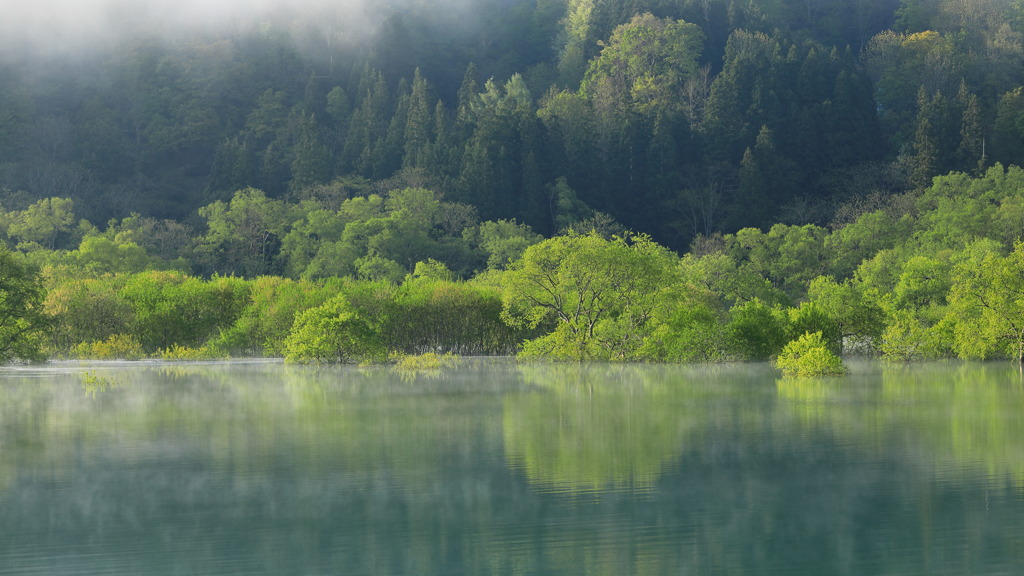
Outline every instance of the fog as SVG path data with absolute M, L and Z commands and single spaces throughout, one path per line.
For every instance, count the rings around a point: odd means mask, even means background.
M 277 28 L 309 35 L 311 28 L 328 43 L 352 43 L 367 40 L 385 14 L 417 4 L 417 0 L 30 0 L 23 2 L 5 0 L 6 5 L 0 13 L 0 51 L 6 59 L 26 57 L 64 57 L 107 48 L 132 35 L 179 37 L 185 35 L 249 30 L 273 22 Z M 465 11 L 475 0 L 445 0 L 427 3 L 433 8 L 441 8 L 449 14 Z

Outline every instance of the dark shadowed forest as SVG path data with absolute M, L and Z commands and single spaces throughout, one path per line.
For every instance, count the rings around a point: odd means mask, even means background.
M 1024 150 L 1024 100 L 1019 89 L 1024 71 L 1021 3 L 998 0 L 472 0 L 454 4 L 395 0 L 363 9 L 350 4 L 218 17 L 217 25 L 138 25 L 62 50 L 9 49 L 0 69 L 0 179 L 4 209 L 22 209 L 42 198 L 71 198 L 77 216 L 99 225 L 132 214 L 181 222 L 203 234 L 196 210 L 251 186 L 275 200 L 333 203 L 393 187 L 428 187 L 444 201 L 473 207 L 482 220 L 514 219 L 547 236 L 597 213 L 680 251 L 697 235 L 781 223 L 828 225 L 838 206 L 861 194 L 902 192 L 952 170 L 973 173 L 993 162 L 1017 163 Z

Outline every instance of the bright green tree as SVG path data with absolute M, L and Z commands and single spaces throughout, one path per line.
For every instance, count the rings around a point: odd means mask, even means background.
M 199 347 L 234 325 L 249 301 L 248 283 L 238 278 L 215 277 L 208 281 L 171 271 L 149 271 L 129 276 L 119 294 L 132 307 L 132 317 L 129 328 L 131 334 L 137 337 L 147 352 L 155 352 L 175 347 Z
M 813 376 L 842 374 L 847 371 L 840 358 L 830 350 L 828 345 L 820 332 L 807 332 L 795 340 L 791 341 L 783 348 L 775 362 L 776 366 L 783 371 L 784 375 L 793 376 Z
M 208 273 L 232 273 L 250 276 L 255 276 L 277 271 L 279 263 L 277 259 L 281 241 L 291 221 L 290 207 L 281 201 L 268 198 L 261 190 L 250 188 L 236 192 L 229 203 L 218 201 L 199 209 L 199 213 L 206 221 L 209 230 L 199 241 L 196 251 Z
M 46 198 L 36 202 L 23 211 L 16 212 L 10 215 L 10 223 L 7 231 L 9 235 L 25 242 L 34 242 L 52 250 L 58 237 L 62 233 L 70 231 L 75 223 L 73 207 L 73 201 L 68 198 Z
M 306 310 L 321 305 L 339 292 L 338 282 L 320 282 L 300 281 L 265 275 L 250 282 L 250 295 L 248 304 L 230 329 L 222 330 L 212 343 L 216 349 L 233 354 L 281 357 L 285 355 L 285 341 L 291 331 L 296 316 Z
M 885 326 L 885 314 L 874 293 L 868 291 L 861 282 L 857 282 L 851 279 L 838 283 L 832 276 L 820 276 L 811 282 L 808 292 L 809 301 L 815 304 L 830 318 L 836 323 L 841 354 L 847 341 L 871 346 L 876 342 Z
M 955 260 L 949 297 L 950 306 L 948 320 L 954 324 L 954 349 L 962 358 L 1010 357 L 1024 363 L 1024 243 L 1018 241 L 1010 254 L 1003 256 L 1000 245 L 990 240 L 979 240 L 969 245 Z
M 67 354 L 75 346 L 82 343 L 102 341 L 117 334 L 128 334 L 134 317 L 131 304 L 121 296 L 120 292 L 127 279 L 125 275 L 106 275 L 98 278 L 64 279 L 49 288 L 44 305 L 46 313 L 53 317 L 50 344 L 53 353 L 60 355 Z
M 698 61 L 703 45 L 703 34 L 698 26 L 680 20 L 660 19 L 648 13 L 635 16 L 627 23 L 616 28 L 598 56 L 590 64 L 581 87 L 582 92 L 596 101 L 599 108 L 612 107 L 626 107 L 642 113 L 650 113 L 660 110 L 671 111 L 681 105 L 684 82 L 697 73 Z
M 346 296 L 340 294 L 317 307 L 309 309 L 297 316 L 291 332 L 285 341 L 286 361 L 300 363 L 344 363 L 382 360 L 387 354 L 380 336 L 368 320 L 353 307 Z
M 664 304 L 666 290 L 677 271 L 677 257 L 645 236 L 607 240 L 595 234 L 571 233 L 541 242 L 528 248 L 520 260 L 512 264 L 503 279 L 506 320 L 514 326 L 549 326 L 551 332 L 525 343 L 524 354 L 571 361 L 594 360 L 627 360 L 634 357 L 653 327 L 651 322 L 657 307 Z
M 514 220 L 499 220 L 481 223 L 474 233 L 469 233 L 470 236 L 475 236 L 481 248 L 488 253 L 487 265 L 489 269 L 503 269 L 510 263 L 519 258 L 528 247 L 541 241 L 542 237 L 534 232 L 528 225 L 518 223 Z
M 728 360 L 734 356 L 734 346 L 721 311 L 706 303 L 695 301 L 674 308 L 669 317 L 659 324 L 645 345 L 644 356 L 652 360 L 678 362 L 719 362 Z
M 788 340 L 789 326 L 788 317 L 784 309 L 777 307 L 770 307 L 757 298 L 733 307 L 729 312 L 729 320 L 727 324 L 730 340 L 734 345 L 737 355 L 746 360 L 763 361 L 776 357 Z

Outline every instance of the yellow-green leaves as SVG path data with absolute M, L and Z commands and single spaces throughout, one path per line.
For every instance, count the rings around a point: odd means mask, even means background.
M 631 108 L 642 113 L 671 110 L 682 105 L 683 84 L 689 76 L 696 74 L 698 58 L 702 49 L 703 35 L 699 27 L 681 20 L 659 19 L 648 13 L 635 16 L 630 22 L 617 27 L 597 58 L 592 61 L 587 71 L 581 88 L 582 92 L 595 101 L 598 107 Z
M 1018 241 L 1010 254 L 1003 257 L 1000 244 L 990 240 L 980 240 L 969 245 L 955 260 L 951 288 L 949 293 L 950 313 L 948 318 L 953 327 L 953 348 L 960 356 L 966 358 L 985 358 L 1001 356 L 1024 360 L 1024 243 Z
M 806 333 L 797 339 L 790 342 L 783 348 L 776 361 L 776 365 L 785 375 L 804 376 L 832 375 L 845 373 L 846 369 L 839 357 L 829 350 L 821 332 Z
M 537 327 L 545 323 L 553 327 L 550 333 L 526 343 L 524 354 L 566 360 L 627 360 L 635 357 L 651 327 L 653 314 L 671 281 L 670 276 L 678 271 L 677 257 L 645 236 L 607 240 L 595 234 L 570 233 L 531 246 L 506 274 L 503 283 L 505 302 L 503 315 L 511 325 Z

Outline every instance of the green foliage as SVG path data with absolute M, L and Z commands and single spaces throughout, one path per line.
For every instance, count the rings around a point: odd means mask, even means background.
M 82 389 L 90 396 L 94 398 L 98 392 L 105 392 L 113 388 L 123 385 L 114 379 L 99 376 L 94 372 L 87 372 L 81 379 Z
M 901 308 L 921 309 L 945 304 L 945 300 L 950 288 L 950 278 L 949 263 L 936 258 L 931 258 L 924 256 L 914 256 L 905 262 L 901 273 L 892 292 L 892 305 Z
M 723 305 L 746 302 L 756 298 L 771 304 L 780 304 L 788 301 L 786 295 L 772 285 L 770 281 L 744 262 L 739 263 L 731 256 L 723 252 L 718 252 L 698 257 L 692 253 L 684 255 L 681 260 L 683 282 L 698 291 L 713 295 L 723 301 Z
M 365 317 L 358 312 L 344 295 L 339 294 L 321 305 L 303 312 L 296 317 L 294 327 L 285 341 L 286 361 L 296 363 L 345 363 L 378 362 L 387 357 L 386 350 L 379 334 Z
M 679 20 L 659 19 L 648 13 L 635 16 L 614 30 L 608 43 L 604 45 L 599 56 L 592 60 L 582 83 L 581 91 L 605 107 L 631 107 L 642 113 L 650 113 L 661 110 L 670 110 L 680 105 L 679 93 L 687 78 L 696 74 L 704 36 L 698 26 Z
M 356 269 L 356 274 L 359 279 L 370 281 L 386 281 L 398 284 L 406 275 L 407 271 L 403 266 L 392 260 L 378 256 L 366 256 L 356 259 L 353 263 Z
M 147 357 L 141 344 L 134 336 L 126 334 L 113 334 L 104 340 L 89 342 L 81 342 L 72 347 L 70 354 L 71 358 L 105 360 L 135 360 Z
M 131 305 L 130 333 L 138 337 L 145 350 L 152 352 L 176 346 L 197 347 L 234 324 L 248 302 L 248 285 L 239 278 L 215 277 L 208 282 L 176 272 L 153 272 L 139 273 L 128 278 L 120 292 L 120 296 Z
M 518 223 L 514 220 L 499 220 L 481 223 L 475 233 L 476 237 L 481 248 L 488 254 L 487 265 L 488 269 L 504 269 L 512 262 L 518 259 L 528 247 L 541 241 L 543 237 L 536 233 L 527 225 Z M 468 229 L 467 234 L 473 235 Z
M 993 157 L 998 161 L 1008 164 L 1020 161 L 1024 154 L 1024 87 L 1018 87 L 1001 96 L 998 103 L 997 114 L 994 123 L 994 149 Z
M 196 248 L 196 253 L 205 270 L 213 273 L 246 275 L 253 276 L 276 271 L 275 260 L 278 250 L 278 245 L 290 220 L 289 207 L 280 201 L 270 199 L 260 190 L 250 188 L 237 191 L 229 203 L 219 201 L 199 209 L 199 215 L 205 219 L 208 229 Z
M 1010 278 L 970 276 L 963 261 L 1002 265 L 1024 231 L 1024 171 L 989 161 L 1018 162 L 1024 147 L 1024 97 L 1018 85 L 1024 48 L 1020 2 L 981 1 L 783 2 L 640 2 L 571 0 L 554 2 L 490 2 L 475 8 L 474 26 L 457 26 L 439 4 L 406 2 L 359 53 L 335 45 L 330 56 L 270 27 L 229 37 L 182 35 L 187 41 L 141 37 L 96 56 L 93 76 L 24 76 L 43 67 L 16 53 L 0 84 L 1 233 L 49 276 L 45 307 L 55 322 L 46 347 L 59 354 L 121 334 L 136 337 L 147 353 L 179 347 L 280 355 L 296 317 L 341 290 L 390 348 L 426 351 L 427 346 L 510 352 L 509 339 L 528 339 L 527 352 L 568 358 L 659 359 L 765 358 L 779 351 L 776 333 L 818 332 L 837 350 L 845 341 L 880 346 L 893 358 L 956 353 L 970 357 L 1017 356 L 1004 321 L 978 303 L 985 282 L 1012 291 Z M 639 246 L 687 247 L 696 231 L 704 234 L 703 249 L 681 260 Z M 493 325 L 495 300 L 502 297 L 515 329 Z M 993 240 L 991 263 L 975 245 L 978 238 Z M 643 242 L 626 235 L 623 226 L 652 235 Z M 1010 298 L 984 293 L 991 310 Z M 445 31 L 444 56 L 438 58 L 437 30 Z M 483 270 L 487 275 L 471 285 L 457 282 Z M 526 270 L 550 272 L 545 286 Z M 822 227 L 837 204 L 846 212 Z M 575 232 L 542 243 L 542 237 L 564 230 Z M 415 329 L 407 316 L 438 327 Z M 292 284 L 266 274 L 305 280 Z
M 842 337 L 838 320 L 831 315 L 823 306 L 813 302 L 803 302 L 796 308 L 788 309 L 788 338 L 791 340 L 801 335 L 811 333 L 818 334 L 820 339 L 830 351 L 837 355 L 841 354 L 843 349 Z
M 458 356 L 450 354 L 439 355 L 433 352 L 428 352 L 423 354 L 413 355 L 401 355 L 394 359 L 395 363 L 395 369 L 403 371 L 411 371 L 438 370 L 445 367 L 456 366 L 459 360 Z
M 829 276 L 821 276 L 811 282 L 808 292 L 809 302 L 815 305 L 831 321 L 835 323 L 839 348 L 834 350 L 841 354 L 846 341 L 851 340 L 857 343 L 867 344 L 869 348 L 875 344 L 885 326 L 885 312 L 878 302 L 877 293 L 866 289 L 863 283 L 849 279 L 841 283 Z
M 650 333 L 654 311 L 662 303 L 666 288 L 676 273 L 676 257 L 646 237 L 605 239 L 595 234 L 582 235 L 572 233 L 547 240 L 528 248 L 521 259 L 512 265 L 503 277 L 504 317 L 511 325 L 532 328 L 551 326 L 551 332 L 524 344 L 523 354 L 527 356 L 543 356 L 561 360 L 628 360 L 636 357 L 645 337 Z
M 847 370 L 838 356 L 832 352 L 820 332 L 807 332 L 795 340 L 791 341 L 783 348 L 775 362 L 776 366 L 787 376 L 814 376 L 844 374 Z
M 45 313 L 44 301 L 46 293 L 38 273 L 4 247 L 0 246 L 0 363 L 7 363 L 13 360 L 30 361 L 39 361 L 44 358 L 43 345 L 43 337 L 50 326 L 52 317 Z
M 847 277 L 865 260 L 873 257 L 882 250 L 890 249 L 911 237 L 913 221 L 909 215 L 892 213 L 881 208 L 861 215 L 853 222 L 831 233 L 825 240 L 825 248 L 832 259 L 831 268 L 837 277 Z
M 8 215 L 9 222 L 7 230 L 7 234 L 24 242 L 33 242 L 52 250 L 59 235 L 71 231 L 75 222 L 73 205 L 73 201 L 68 198 L 44 198 L 34 203 L 25 210 Z
M 552 213 L 554 229 L 559 233 L 564 233 L 575 228 L 578 223 L 590 218 L 593 214 L 593 210 L 584 202 L 580 200 L 576 192 L 569 186 L 565 177 L 561 177 L 547 186 L 547 191 L 552 207 Z M 589 230 L 576 230 L 581 233 Z
M 793 300 L 804 296 L 810 281 L 825 271 L 829 260 L 825 244 L 826 230 L 814 225 L 794 226 L 775 224 L 767 234 L 755 228 L 745 228 L 725 238 L 726 248 L 736 261 L 750 272 L 760 275 Z
M 388 296 L 387 306 L 377 304 L 374 316 L 380 319 L 382 331 L 389 349 L 412 354 L 441 351 L 463 355 L 507 355 L 513 353 L 521 341 L 529 332 L 506 325 L 501 319 L 502 297 L 497 290 L 473 284 L 426 277 L 417 277 L 409 280 Z
M 78 266 L 97 273 L 128 273 L 139 272 L 152 265 L 152 260 L 143 248 L 133 242 L 113 240 L 105 236 L 90 236 L 83 238 L 77 250 L 69 254 Z
M 249 302 L 230 329 L 221 330 L 216 339 L 209 344 L 232 354 L 245 355 L 262 355 L 282 358 L 285 354 L 284 343 L 292 328 L 297 315 L 306 310 L 320 305 L 338 292 L 340 283 L 297 281 L 276 277 L 261 277 L 249 282 Z
M 67 354 L 78 344 L 104 341 L 119 334 L 137 338 L 130 333 L 134 314 L 131 304 L 120 295 L 127 277 L 106 275 L 97 278 L 69 279 L 55 282 L 46 295 L 44 310 L 54 319 L 49 348 L 56 354 Z
M 902 309 L 891 312 L 880 338 L 879 350 L 885 359 L 903 362 L 916 361 L 939 358 L 948 347 L 944 344 L 942 332 L 914 311 Z
M 948 321 L 953 325 L 954 339 L 953 348 L 962 358 L 975 358 L 1008 357 L 1024 363 L 1024 243 L 1017 242 L 1012 252 L 1003 257 L 1001 246 L 990 240 L 979 240 L 969 245 L 956 257 L 949 296 L 950 306 Z
M 454 280 L 454 276 L 451 271 L 444 264 L 433 259 L 429 259 L 425 262 L 417 262 L 412 275 L 415 278 L 427 278 L 437 280 L 450 282 Z
M 441 3 L 387 1 L 380 12 L 390 14 L 367 44 L 314 48 L 308 35 L 289 33 L 318 25 L 307 13 L 231 35 L 185 34 L 170 40 L 145 33 L 99 50 L 96 66 L 35 78 L 28 75 L 43 68 L 28 50 L 14 54 L 4 72 L 0 120 L 6 231 L 26 248 L 72 248 L 79 238 L 62 207 L 36 204 L 44 199 L 74 199 L 79 214 L 98 224 L 136 212 L 143 218 L 200 223 L 191 268 L 199 274 L 283 274 L 313 278 L 354 274 L 357 257 L 385 257 L 410 271 L 415 262 L 437 259 L 465 278 L 481 263 L 457 262 L 433 224 L 426 242 L 391 223 L 378 248 L 307 229 L 286 249 L 284 239 L 305 216 L 278 212 L 305 201 L 333 214 L 343 201 L 399 189 L 430 189 L 440 198 L 471 205 L 486 219 L 520 221 L 548 235 L 596 210 L 677 250 L 686 247 L 693 233 L 734 232 L 742 226 L 825 221 L 826 206 L 847 200 L 833 176 L 873 161 L 913 163 L 915 180 L 924 183 L 950 169 L 974 171 L 988 163 L 977 147 L 991 134 L 987 156 L 1016 162 L 1019 137 L 1020 7 L 1011 2 L 667 1 L 578 0 L 471 3 L 472 18 Z M 136 244 L 153 257 L 173 261 L 139 236 L 114 242 Z M 550 193 L 545 185 L 562 181 L 577 197 Z M 682 191 L 702 190 L 700 199 L 680 199 Z M 263 200 L 239 193 L 261 189 Z M 324 257 L 307 273 L 322 247 Z M 391 240 L 408 236 L 408 247 Z
M 720 312 L 708 306 L 700 303 L 679 306 L 668 318 L 655 329 L 640 354 L 649 360 L 691 363 L 709 363 L 725 361 L 732 358 L 734 346 Z
M 776 357 L 788 340 L 789 327 L 787 313 L 780 307 L 771 307 L 756 298 L 748 302 L 730 308 L 727 330 L 739 356 L 746 360 L 763 361 Z
M 223 352 L 214 347 L 204 346 L 199 348 L 195 348 L 174 344 L 167 348 L 157 351 L 157 356 L 163 360 L 184 361 L 196 361 L 222 359 L 228 357 Z
M 474 209 L 464 205 L 438 201 L 434 192 L 421 188 L 392 189 L 386 197 L 375 195 L 344 200 L 337 211 L 306 207 L 303 215 L 295 221 L 281 243 L 281 254 L 287 261 L 286 267 L 294 275 L 309 279 L 342 276 L 352 276 L 370 280 L 386 279 L 397 283 L 414 270 L 416 263 L 434 260 L 442 263 L 459 276 L 467 275 L 480 261 L 464 231 L 478 224 Z

